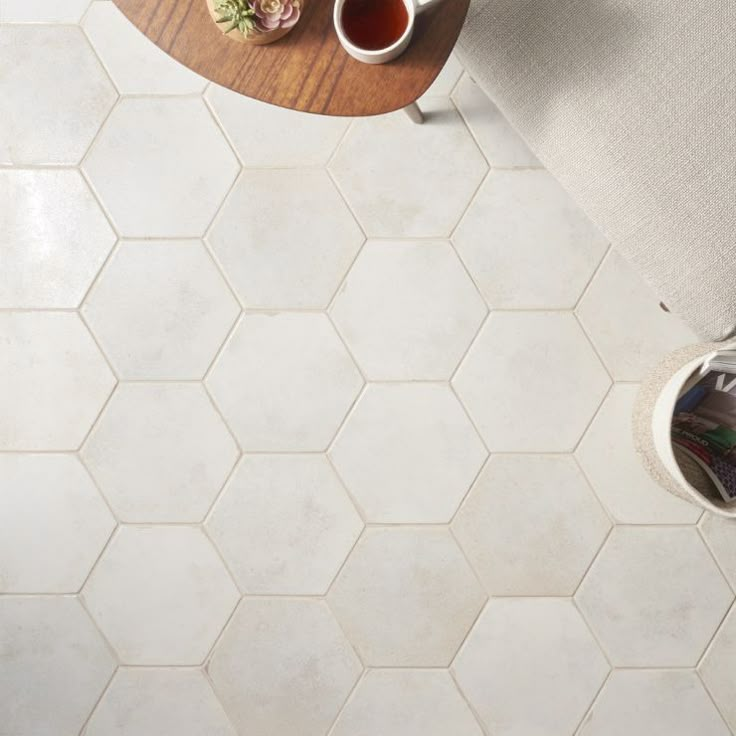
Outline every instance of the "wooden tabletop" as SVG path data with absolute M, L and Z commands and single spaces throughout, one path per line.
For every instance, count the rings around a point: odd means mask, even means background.
M 457 40 L 470 0 L 447 0 L 417 17 L 413 40 L 408 50 L 398 59 L 384 65 L 367 65 L 353 59 L 340 46 L 332 25 L 333 0 L 306 0 L 303 14 L 295 28 L 284 38 L 265 46 L 252 46 L 224 37 L 209 15 L 206 0 L 113 0 L 123 13 L 151 40 L 174 58 L 206 78 L 245 95 L 269 103 L 306 112 L 344 116 L 362 116 L 386 113 L 407 106 L 423 94 L 442 68 Z

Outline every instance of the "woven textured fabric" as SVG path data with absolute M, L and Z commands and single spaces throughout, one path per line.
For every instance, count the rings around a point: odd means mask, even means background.
M 736 1 L 726 0 L 473 0 L 457 51 L 476 82 L 490 96 L 537 155 L 612 242 L 639 271 L 669 308 L 688 322 L 706 340 L 721 340 L 736 331 Z

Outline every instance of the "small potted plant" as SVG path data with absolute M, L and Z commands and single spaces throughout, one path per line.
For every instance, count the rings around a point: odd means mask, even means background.
M 225 35 L 238 41 L 251 44 L 267 44 L 285 36 L 296 24 L 300 17 L 304 0 L 207 0 L 210 13 Z

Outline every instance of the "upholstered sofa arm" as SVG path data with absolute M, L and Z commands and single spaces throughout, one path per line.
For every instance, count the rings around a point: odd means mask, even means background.
M 734 333 L 736 326 L 736 5 L 730 0 L 599 0 L 473 0 L 457 51 L 470 73 L 527 141 L 544 165 L 555 175 L 610 240 L 640 272 L 672 311 L 678 313 L 706 340 L 721 340 Z

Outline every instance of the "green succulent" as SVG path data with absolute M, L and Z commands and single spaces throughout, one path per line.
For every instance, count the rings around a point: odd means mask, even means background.
M 215 0 L 215 11 L 218 16 L 217 23 L 230 23 L 230 25 L 225 31 L 226 34 L 236 29 L 246 36 L 256 29 L 255 17 L 255 12 L 250 6 L 247 0 Z

